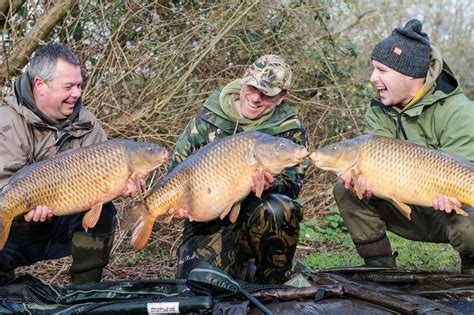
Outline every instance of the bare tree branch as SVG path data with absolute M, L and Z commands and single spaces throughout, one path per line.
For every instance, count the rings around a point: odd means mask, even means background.
M 21 68 L 25 66 L 28 61 L 28 59 L 42 41 L 46 38 L 49 33 L 58 23 L 62 19 L 69 13 L 77 2 L 77 0 L 68 0 L 64 1 L 57 1 L 54 5 L 33 27 L 26 35 L 15 47 L 11 53 L 9 58 L 0 66 L 0 85 L 11 76 L 16 74 Z
M 10 17 L 14 15 L 16 11 L 20 8 L 25 1 L 26 0 L 0 0 L 0 25 L 4 24 L 5 21 Z

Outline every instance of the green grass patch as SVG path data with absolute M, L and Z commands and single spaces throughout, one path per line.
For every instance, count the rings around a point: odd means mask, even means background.
M 304 256 L 301 262 L 305 265 L 316 271 L 342 266 L 355 265 L 363 265 L 363 259 L 359 257 L 355 249 L 349 234 L 341 218 L 337 209 L 332 208 L 328 219 L 326 214 L 322 220 L 310 220 L 301 223 L 300 240 L 302 244 L 317 249 Z M 387 232 L 393 250 L 398 252 L 397 263 L 398 268 L 402 270 L 413 271 L 436 271 L 459 272 L 460 268 L 460 263 L 459 254 L 448 244 L 439 244 L 423 242 L 417 242 L 405 239 L 391 232 Z

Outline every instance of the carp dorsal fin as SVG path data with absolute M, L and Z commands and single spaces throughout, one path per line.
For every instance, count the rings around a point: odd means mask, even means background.
M 411 213 L 412 211 L 410 207 L 406 204 L 392 197 L 388 197 L 388 199 L 396 208 L 400 210 L 405 217 L 409 220 L 411 220 Z
M 358 178 L 360 174 L 360 170 L 358 169 L 352 168 L 351 171 L 351 176 L 353 180 L 354 184 L 354 189 L 358 198 L 361 199 L 363 198 L 363 193 L 358 181 Z
M 259 180 L 257 184 L 255 195 L 259 198 L 261 198 L 264 188 L 265 179 L 264 176 L 265 171 L 264 171 L 263 167 L 262 167 L 258 169 Z
M 231 223 L 235 223 L 237 219 L 240 212 L 241 204 L 240 202 L 236 203 L 232 206 L 232 209 L 230 213 L 229 219 Z
M 88 228 L 93 228 L 96 224 L 100 216 L 103 204 L 104 203 L 98 203 L 91 207 L 92 208 L 88 211 L 87 211 L 83 218 L 83 228 L 87 231 Z

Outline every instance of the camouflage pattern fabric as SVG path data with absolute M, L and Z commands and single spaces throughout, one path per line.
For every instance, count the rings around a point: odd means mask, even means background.
M 302 218 L 300 206 L 296 199 L 302 187 L 304 176 L 310 160 L 305 159 L 304 163 L 286 170 L 283 174 L 276 177 L 274 185 L 264 192 L 261 201 L 252 194 L 243 201 L 239 218 L 235 224 L 219 219 L 204 223 L 185 221 L 184 241 L 178 253 L 179 259 L 177 278 L 185 278 L 188 272 L 200 261 L 204 260 L 227 271 L 241 280 L 245 278 L 244 272 L 236 274 L 240 267 L 244 268 L 249 259 L 254 259 L 257 266 L 257 281 L 261 283 L 275 283 L 284 281 L 283 273 L 290 269 L 299 233 L 299 223 Z M 212 112 L 204 107 L 189 123 L 177 141 L 170 165 L 170 170 L 196 150 L 217 139 L 243 131 L 236 123 Z M 306 132 L 295 113 L 287 103 L 281 103 L 268 123 L 269 128 L 265 128 L 265 124 L 260 126 L 259 131 L 289 139 L 306 147 L 308 145 Z M 218 105 L 218 89 L 206 101 Z M 282 121 L 278 126 L 273 125 L 274 120 Z M 275 250 L 270 250 L 274 246 Z
M 291 84 L 292 72 L 290 67 L 284 58 L 276 55 L 264 55 L 256 60 L 248 69 L 249 73 L 242 80 L 242 84 L 254 86 L 268 96 L 274 96 L 289 89 Z
M 232 224 L 226 219 L 218 222 L 186 224 L 184 244 L 180 245 L 177 278 L 187 278 L 189 272 L 199 265 L 203 260 L 227 272 L 232 277 L 250 282 L 265 284 L 283 283 L 286 279 L 285 273 L 291 268 L 293 258 L 299 238 L 299 224 L 302 219 L 301 205 L 283 194 L 272 193 L 263 195 L 263 199 L 249 198 L 243 203 L 239 217 L 236 223 Z M 252 274 L 251 265 L 247 261 L 253 259 L 256 269 L 256 273 Z

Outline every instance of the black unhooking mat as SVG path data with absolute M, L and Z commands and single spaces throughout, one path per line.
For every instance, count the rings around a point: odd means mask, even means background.
M 301 288 L 288 285 L 260 286 L 233 280 L 220 270 L 201 268 L 194 270 L 187 280 L 143 280 L 106 282 L 77 286 L 59 287 L 47 284 L 31 276 L 23 276 L 0 288 L 0 314 L 169 314 L 173 313 L 194 314 L 338 314 L 474 314 L 474 280 L 474 276 L 455 274 L 425 273 L 411 273 L 388 269 L 376 268 L 360 268 L 354 267 L 315 272 L 303 268 L 293 273 L 293 279 L 299 279 Z

